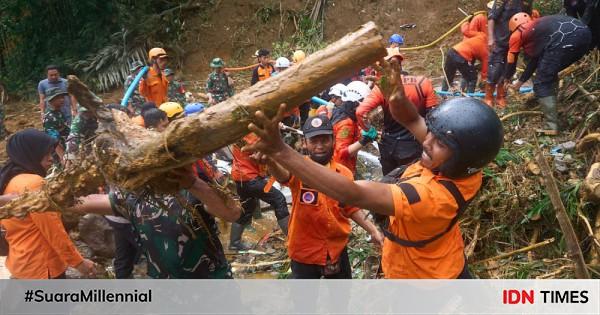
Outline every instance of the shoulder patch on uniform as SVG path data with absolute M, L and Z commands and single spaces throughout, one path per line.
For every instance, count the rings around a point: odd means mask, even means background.
M 401 189 L 405 195 L 410 205 L 421 201 L 420 197 L 417 191 L 413 185 L 405 182 L 400 182 L 402 183 L 398 183 L 398 185 Z
M 350 132 L 348 128 L 344 128 L 340 131 L 339 136 L 341 138 L 348 138 Z

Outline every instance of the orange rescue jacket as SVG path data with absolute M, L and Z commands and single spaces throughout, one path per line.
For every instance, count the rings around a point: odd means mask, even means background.
M 43 279 L 54 278 L 65 272 L 68 266 L 75 267 L 81 263 L 83 259 L 64 228 L 59 212 L 48 211 L 29 213 L 24 218 L 14 218 L 0 220 L 0 224 L 6 231 L 6 238 L 9 245 L 9 254 L 6 262 L 6 266 L 14 278 L 21 279 Z M 34 174 L 21 174 L 14 177 L 6 187 L 4 194 L 14 193 L 19 194 L 29 191 L 35 191 L 40 190 L 44 182 L 43 178 Z
M 480 189 L 482 181 L 482 173 L 478 172 L 468 177 L 459 179 L 450 179 L 434 173 L 417 162 L 407 168 L 402 177 L 403 181 L 389 186 L 392 192 L 395 215 L 390 217 L 389 231 L 394 235 L 404 240 L 415 241 L 425 240 L 433 237 L 447 229 L 455 216 L 459 207 L 458 203 L 450 191 L 439 182 L 446 180 L 453 183 L 466 201 L 472 199 Z M 457 278 L 464 267 L 464 244 L 458 224 L 454 224 L 450 230 L 437 239 L 420 248 L 403 246 L 392 241 L 386 237 L 383 248 L 382 257 L 382 267 L 386 278 L 427 278 L 448 279 Z

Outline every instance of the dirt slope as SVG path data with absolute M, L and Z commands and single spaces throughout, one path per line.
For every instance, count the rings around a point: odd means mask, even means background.
M 184 66 L 181 73 L 188 80 L 204 80 L 208 71 L 208 61 L 217 55 L 231 64 L 245 65 L 254 62 L 251 56 L 255 50 L 262 47 L 271 48 L 273 42 L 291 35 L 295 31 L 294 21 L 286 19 L 292 11 L 298 12 L 308 6 L 309 10 L 314 1 L 299 1 L 289 0 L 275 1 L 271 0 L 255 1 L 232 0 L 220 1 L 204 15 L 189 20 L 188 41 Z M 405 35 L 407 47 L 431 42 L 464 17 L 458 7 L 470 13 L 483 9 L 486 1 L 463 1 L 459 0 L 439 1 L 428 0 L 424 1 L 404 0 L 351 0 L 337 1 L 331 0 L 327 2 L 324 32 L 324 41 L 329 42 L 334 41 L 368 21 L 375 21 L 380 27 L 385 37 L 397 32 Z M 418 26 L 413 30 L 401 31 L 398 26 L 405 23 L 414 23 Z

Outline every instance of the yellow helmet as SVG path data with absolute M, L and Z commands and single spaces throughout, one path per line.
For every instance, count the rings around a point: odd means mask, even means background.
M 297 50 L 293 53 L 293 57 L 292 58 L 294 63 L 298 63 L 302 61 L 306 58 L 306 54 L 301 50 Z
M 183 108 L 179 103 L 175 102 L 166 102 L 162 104 L 159 107 L 160 110 L 164 111 L 169 119 L 176 118 L 184 113 L 184 109 Z
M 148 53 L 148 57 L 149 61 L 152 61 L 154 58 L 159 57 L 166 57 L 168 56 L 166 52 L 163 48 L 156 47 L 151 49 L 150 49 Z

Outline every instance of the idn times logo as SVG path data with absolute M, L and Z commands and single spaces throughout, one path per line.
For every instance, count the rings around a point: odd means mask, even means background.
M 502 304 L 533 304 L 537 303 L 550 304 L 583 304 L 588 303 L 589 299 L 588 296 L 589 292 L 586 290 L 540 290 L 538 291 L 532 290 L 504 289 L 502 292 Z

